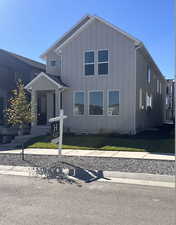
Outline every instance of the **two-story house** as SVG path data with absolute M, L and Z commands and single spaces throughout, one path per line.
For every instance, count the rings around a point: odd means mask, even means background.
M 19 55 L 0 49 L 0 134 L 4 132 L 5 128 L 3 127 L 7 124 L 5 124 L 4 115 L 4 110 L 7 107 L 9 98 L 12 94 L 11 91 L 16 88 L 17 81 L 20 79 L 23 81 L 24 85 L 25 85 L 30 82 L 33 78 L 37 76 L 40 72 L 45 71 L 45 65 L 41 63 L 35 61 Z
M 68 117 L 64 122 L 64 128 L 66 132 L 85 133 L 123 133 L 134 134 L 139 131 L 152 127 L 161 125 L 163 120 L 165 92 L 165 79 L 149 53 L 142 42 L 101 18 L 94 16 L 87 15 L 78 22 L 78 23 L 41 55 L 42 59 L 46 60 L 46 72 L 41 73 L 29 83 L 26 87 L 32 94 L 32 112 L 35 117 L 32 127 L 32 132 L 41 132 L 47 129 L 49 118 L 53 117 L 59 114 L 59 110 L 63 107 L 65 113 Z

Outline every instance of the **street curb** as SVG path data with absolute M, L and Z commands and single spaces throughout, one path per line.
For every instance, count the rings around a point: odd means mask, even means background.
M 142 173 L 131 173 L 127 172 L 109 171 L 103 171 L 103 175 L 99 177 L 95 177 L 97 176 L 89 170 L 84 170 L 86 171 L 94 177 L 96 181 L 102 182 L 119 183 L 128 184 L 132 184 L 148 186 L 155 186 L 160 187 L 175 188 L 175 178 L 174 176 L 162 175 L 157 175 Z M 47 178 L 46 175 L 42 174 L 41 171 L 47 169 L 45 168 L 33 167 L 13 166 L 0 165 L 0 175 L 6 175 L 25 176 L 34 177 Z M 80 179 L 74 177 L 74 172 L 72 176 L 69 175 L 69 169 L 62 169 L 62 173 L 66 176 L 75 181 L 80 182 Z M 94 171 L 97 172 L 99 171 Z

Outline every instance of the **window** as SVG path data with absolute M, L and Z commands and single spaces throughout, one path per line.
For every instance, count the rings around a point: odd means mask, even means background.
M 84 57 L 84 71 L 86 76 L 93 75 L 95 74 L 94 63 L 95 59 L 94 58 L 94 51 L 86 51 Z
M 150 65 L 147 65 L 147 81 L 149 85 L 151 81 L 151 69 Z
M 108 73 L 108 50 L 99 50 L 98 53 L 98 74 L 101 75 L 107 75 Z
M 101 91 L 94 91 L 96 92 L 91 91 L 89 94 L 89 115 L 103 115 L 103 92 Z
M 142 88 L 140 88 L 139 91 L 139 109 L 143 109 L 143 104 L 142 97 L 143 99 L 142 92 Z
M 115 90 L 113 91 L 109 91 L 108 96 L 108 115 L 119 115 L 119 91 L 115 91 Z
M 74 115 L 83 115 L 84 113 L 84 92 L 75 92 L 74 99 Z
M 148 95 L 148 93 L 146 93 L 146 108 L 151 107 L 152 109 L 152 95 Z
M 56 67 L 56 60 L 51 60 L 50 63 L 50 65 L 54 67 L 55 65 Z
M 166 94 L 169 94 L 169 87 L 167 85 L 166 90 Z

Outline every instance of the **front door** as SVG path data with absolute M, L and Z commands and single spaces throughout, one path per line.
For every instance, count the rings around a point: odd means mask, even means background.
M 38 94 L 37 103 L 37 125 L 46 125 L 47 123 L 47 97 L 46 93 L 40 93 Z

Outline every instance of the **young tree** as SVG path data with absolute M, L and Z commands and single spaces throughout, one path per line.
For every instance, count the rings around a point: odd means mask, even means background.
M 20 79 L 17 83 L 17 89 L 13 90 L 12 92 L 12 96 L 9 101 L 9 105 L 7 109 L 6 110 L 7 123 L 13 126 L 17 126 L 19 129 L 19 134 L 22 134 L 24 126 L 28 124 L 32 121 L 31 110 L 31 106 L 27 96 L 25 92 L 24 85 L 22 81 Z

